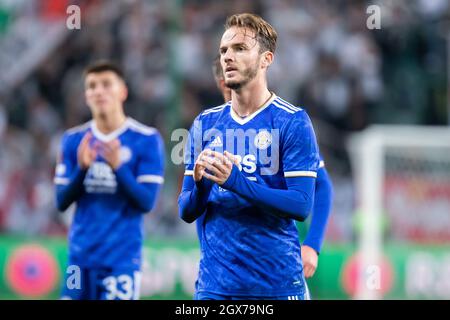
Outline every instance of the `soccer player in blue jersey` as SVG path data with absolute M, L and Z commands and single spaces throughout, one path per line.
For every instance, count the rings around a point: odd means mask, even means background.
M 152 210 L 155 204 L 163 181 L 164 159 L 164 149 L 161 137 L 155 128 L 148 127 L 126 116 L 123 105 L 127 97 L 127 87 L 121 70 L 114 64 L 100 61 L 88 67 L 85 72 L 85 97 L 92 114 L 92 120 L 85 124 L 66 131 L 63 136 L 55 177 L 57 208 L 63 212 L 73 203 L 77 204 L 69 235 L 69 250 L 67 274 L 61 297 L 72 299 L 91 299 L 122 300 L 139 298 L 141 255 L 144 234 L 143 225 L 143 214 Z
M 301 254 L 305 278 L 309 278 L 313 276 L 318 265 L 318 258 L 323 242 L 329 216 L 330 215 L 333 195 L 333 188 L 331 180 L 325 167 L 325 163 L 319 153 L 320 159 L 319 168 L 317 172 L 314 203 L 311 218 L 311 223 L 304 241 L 301 247 Z M 220 62 L 220 56 L 217 56 L 213 63 L 213 73 L 217 87 L 220 91 L 225 102 L 231 101 L 231 89 L 226 86 L 222 68 Z M 202 225 L 205 214 L 202 215 L 196 219 L 196 227 L 200 245 L 202 241 Z
M 307 299 L 308 295 L 302 267 L 301 252 L 295 220 L 304 221 L 312 209 L 317 172 L 320 161 L 317 144 L 311 121 L 305 111 L 292 105 L 268 90 L 266 76 L 267 69 L 273 61 L 277 37 L 276 30 L 261 18 L 252 14 L 241 14 L 228 17 L 220 46 L 220 55 L 226 86 L 232 89 L 232 100 L 221 106 L 204 111 L 194 120 L 186 150 L 186 166 L 185 177 L 179 199 L 179 212 L 182 219 L 191 223 L 204 214 L 201 230 L 201 255 L 196 294 L 196 299 Z

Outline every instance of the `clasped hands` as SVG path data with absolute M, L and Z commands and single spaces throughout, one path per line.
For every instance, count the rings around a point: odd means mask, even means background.
M 219 185 L 223 185 L 227 180 L 231 174 L 232 170 L 234 164 L 238 165 L 237 159 L 230 153 L 226 151 L 223 154 L 209 149 L 206 149 L 201 152 L 196 161 L 194 166 L 194 170 L 193 177 L 196 182 L 200 181 L 203 177 L 218 184 Z
M 109 142 L 101 142 L 97 140 L 92 144 L 91 142 L 93 137 L 91 132 L 87 132 L 84 136 L 79 145 L 77 154 L 78 162 L 81 169 L 85 169 L 89 168 L 96 158 L 99 153 L 111 167 L 114 171 L 115 170 L 120 167 L 121 163 L 120 154 L 120 150 L 121 144 L 119 140 L 115 139 Z

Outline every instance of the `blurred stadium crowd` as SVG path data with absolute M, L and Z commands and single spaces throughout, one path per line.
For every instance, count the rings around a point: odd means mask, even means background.
M 130 93 L 126 106 L 127 113 L 138 120 L 159 129 L 167 142 L 167 157 L 170 162 L 170 133 L 173 128 L 188 127 L 196 115 L 203 109 L 221 104 L 221 97 L 215 86 L 211 70 L 212 61 L 216 55 L 226 16 L 238 12 L 253 12 L 262 15 L 276 28 L 279 38 L 275 61 L 269 72 L 270 86 L 275 93 L 307 110 L 313 119 L 321 150 L 335 185 L 335 202 L 327 237 L 328 241 L 347 241 L 352 239 L 353 183 L 345 143 L 347 134 L 366 128 L 371 123 L 446 124 L 446 54 L 449 8 L 447 0 L 343 1 L 310 0 L 306 1 L 285 0 L 233 1 L 158 1 L 130 0 L 124 1 L 0 0 L 0 65 L 2 69 L 0 96 L 0 232 L 34 235 L 65 234 L 70 214 L 59 215 L 54 206 L 53 172 L 60 137 L 63 130 L 89 120 L 90 112 L 84 102 L 82 70 L 91 60 L 107 58 L 119 62 L 127 76 Z M 148 233 L 160 235 L 194 235 L 194 229 L 187 228 L 178 218 L 174 193 L 165 193 L 155 213 L 148 217 Z M 80 30 L 69 30 L 66 26 L 66 9 L 71 3 L 81 6 L 82 21 Z M 368 4 L 378 4 L 381 8 L 381 30 L 369 30 L 366 25 Z M 179 184 L 184 169 L 176 167 L 175 186 Z

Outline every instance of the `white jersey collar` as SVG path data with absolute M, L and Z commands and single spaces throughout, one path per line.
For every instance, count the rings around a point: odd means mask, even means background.
M 267 102 L 261 107 L 257 110 L 251 114 L 244 118 L 241 118 L 234 110 L 232 106 L 232 103 L 230 103 L 230 114 L 233 120 L 240 124 L 241 125 L 243 125 L 247 123 L 255 117 L 270 105 L 271 105 L 273 101 L 277 98 L 276 94 L 273 92 L 271 92 L 271 96 Z
M 97 139 L 103 142 L 109 142 L 115 139 L 128 129 L 130 122 L 130 118 L 127 117 L 124 123 L 117 129 L 107 134 L 102 133 L 97 127 L 95 120 L 91 120 L 91 127 L 90 125 L 93 134 Z

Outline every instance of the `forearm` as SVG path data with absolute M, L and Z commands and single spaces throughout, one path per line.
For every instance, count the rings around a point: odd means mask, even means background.
M 316 188 L 315 197 L 311 222 L 309 229 L 303 244 L 312 248 L 319 253 L 321 249 L 324 239 L 326 228 L 332 205 L 333 191 L 332 183 L 325 169 L 323 167 L 318 173 Z
M 161 187 L 161 183 L 139 183 L 131 171 L 127 166 L 122 165 L 115 171 L 116 179 L 118 183 L 120 190 L 125 194 L 127 198 L 136 208 L 144 213 L 150 212 L 154 208 L 159 191 Z
M 56 197 L 57 209 L 60 211 L 64 211 L 74 202 L 78 200 L 78 199 L 84 191 L 83 182 L 87 172 L 87 170 L 84 170 L 76 166 L 74 171 L 66 184 L 64 180 L 66 178 L 54 177 L 57 184 L 56 189 Z
M 189 223 L 193 222 L 205 212 L 207 205 L 208 198 L 212 188 L 213 184 L 209 181 L 203 177 L 199 182 L 194 182 L 192 177 L 186 176 L 183 182 L 183 188 L 180 194 L 178 199 L 179 213 L 180 218 Z
M 222 186 L 223 188 L 234 192 L 256 205 L 268 208 L 271 211 L 281 216 L 286 216 L 303 222 L 307 217 L 312 209 L 314 194 L 314 178 L 303 178 L 302 183 L 292 186 L 288 186 L 288 190 L 280 189 L 274 189 L 251 181 L 247 179 L 241 174 L 236 166 L 233 166 L 230 176 Z

